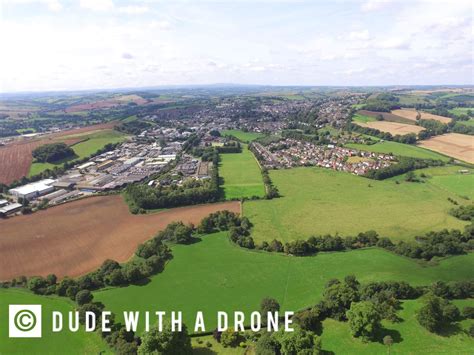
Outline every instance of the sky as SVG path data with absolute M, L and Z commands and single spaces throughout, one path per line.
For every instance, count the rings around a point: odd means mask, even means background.
M 130 0 L 0 0 L 0 92 L 102 89 L 222 83 L 278 85 L 402 85 L 473 84 L 473 2 L 469 0 L 434 1 L 402 0 L 321 1 L 209 0 Z

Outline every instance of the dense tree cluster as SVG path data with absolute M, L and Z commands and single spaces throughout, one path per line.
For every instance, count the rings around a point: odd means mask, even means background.
M 383 112 L 389 112 L 392 110 L 400 108 L 399 102 L 399 98 L 397 96 L 387 93 L 381 93 L 374 98 L 368 99 L 364 107 L 365 110 Z
M 420 139 L 426 139 L 430 137 L 443 134 L 447 132 L 448 130 L 448 125 L 442 123 L 442 122 L 435 120 L 430 120 L 420 119 L 422 120 L 417 120 L 417 124 L 420 126 L 425 128 L 425 130 L 421 131 L 417 134 Z
M 135 135 L 139 135 L 142 132 L 151 128 L 152 124 L 149 123 L 144 121 L 138 120 L 128 122 L 124 122 L 116 126 L 115 127 L 116 130 L 122 132 Z
M 454 208 L 450 210 L 450 214 L 459 219 L 467 221 L 471 220 L 474 221 L 474 204 L 470 204 L 470 205 L 461 206 Z
M 173 331 L 170 323 L 168 322 L 163 327 L 161 331 L 156 327 L 151 328 L 150 331 L 145 333 L 141 338 L 141 343 L 138 349 L 138 354 L 172 354 L 181 355 L 192 354 L 191 340 L 188 334 L 186 326 L 184 325 L 182 331 Z
M 391 177 L 400 175 L 413 170 L 424 168 L 431 166 L 441 166 L 445 164 L 439 160 L 420 159 L 400 157 L 398 162 L 387 167 L 374 170 L 369 170 L 364 176 L 371 179 L 380 180 L 386 179 Z
M 446 325 L 457 320 L 460 316 L 459 309 L 453 304 L 447 300 L 441 298 L 433 295 L 427 295 L 424 301 L 424 306 L 417 312 L 417 319 L 420 324 L 421 325 L 431 332 L 438 332 Z
M 241 153 L 242 151 L 242 147 L 240 143 L 236 141 L 226 141 L 228 142 L 224 142 L 222 146 L 217 146 L 216 149 L 218 152 L 219 153 L 223 154 L 230 153 Z
M 33 150 L 32 155 L 35 160 L 39 162 L 49 162 L 49 163 L 75 156 L 74 150 L 64 143 L 53 143 L 49 144 L 43 145 Z

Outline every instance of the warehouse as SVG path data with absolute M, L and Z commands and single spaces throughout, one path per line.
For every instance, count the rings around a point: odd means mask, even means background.
M 15 188 L 9 190 L 9 193 L 17 197 L 18 198 L 22 198 L 30 200 L 42 195 L 49 193 L 55 190 L 52 184 L 57 180 L 51 179 L 45 179 L 37 182 L 32 183 Z

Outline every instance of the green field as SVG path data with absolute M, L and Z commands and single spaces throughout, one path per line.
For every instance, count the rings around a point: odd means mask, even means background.
M 108 309 L 116 313 L 119 320 L 123 310 L 155 311 L 160 310 L 167 311 L 178 310 L 183 312 L 183 319 L 185 323 L 193 325 L 196 311 L 200 310 L 204 313 L 207 330 L 213 330 L 216 325 L 215 316 L 219 310 L 230 312 L 240 310 L 248 314 L 252 311 L 258 310 L 261 299 L 265 297 L 274 297 L 281 305 L 283 310 L 295 311 L 319 302 L 325 284 L 332 278 L 342 278 L 349 274 L 355 274 L 361 282 L 389 280 L 403 280 L 415 285 L 425 285 L 437 280 L 460 280 L 472 278 L 472 270 L 474 266 L 474 254 L 463 255 L 441 260 L 437 266 L 424 266 L 412 260 L 378 249 L 369 249 L 346 252 L 321 253 L 313 257 L 293 257 L 280 254 L 250 251 L 231 244 L 225 232 L 203 236 L 200 242 L 190 245 L 173 245 L 173 258 L 167 265 L 164 272 L 153 277 L 149 283 L 144 286 L 131 286 L 124 288 L 116 288 L 95 292 L 95 299 L 104 303 Z
M 66 352 L 69 354 L 97 354 L 103 351 L 109 352 L 108 348 L 106 344 L 97 333 L 86 333 L 82 328 L 76 333 L 65 331 L 55 333 L 51 332 L 51 311 L 59 311 L 65 315 L 74 309 L 73 303 L 69 300 L 65 298 L 39 296 L 20 289 L 0 289 L 0 354 L 62 354 Z M 8 338 L 8 304 L 42 304 L 42 338 Z
M 455 108 L 449 109 L 449 113 L 450 112 L 457 115 L 467 114 L 468 111 L 474 112 L 474 108 L 472 107 L 457 107 Z
M 384 328 L 383 335 L 390 335 L 395 340 L 390 350 L 390 354 L 466 354 L 470 353 L 474 347 L 474 339 L 461 330 L 467 328 L 467 323 L 472 323 L 472 321 L 463 321 L 464 324 L 458 325 L 460 329 L 452 328 L 453 334 L 449 336 L 443 335 L 439 335 L 431 333 L 421 326 L 416 319 L 416 312 L 422 305 L 422 300 L 411 300 L 402 302 L 402 309 L 398 312 L 398 316 L 403 320 L 397 323 L 385 321 L 382 322 Z M 364 343 L 359 339 L 353 338 L 350 334 L 349 326 L 347 322 L 339 322 L 332 319 L 328 319 L 323 322 L 322 344 L 324 350 L 333 352 L 336 354 L 345 354 L 350 348 L 350 352 L 356 354 L 382 354 L 387 353 L 387 347 L 381 342 L 376 342 Z M 467 305 L 474 306 L 474 300 L 463 300 L 454 302 L 454 303 L 462 307 Z
M 61 137 L 65 139 L 77 137 L 88 139 L 72 146 L 76 156 L 75 158 L 63 160 L 55 163 L 32 163 L 28 176 L 36 175 L 47 169 L 52 169 L 56 166 L 60 166 L 67 161 L 72 161 L 90 156 L 109 143 L 116 143 L 121 142 L 127 137 L 123 133 L 113 130 L 107 130 L 98 132 L 79 135 L 72 135 Z
M 394 180 L 376 181 L 341 172 L 319 168 L 293 168 L 295 169 L 270 171 L 270 176 L 283 197 L 271 200 L 251 201 L 245 202 L 243 206 L 244 215 L 254 224 L 252 235 L 256 242 L 269 241 L 275 238 L 282 241 L 305 239 L 314 234 L 338 233 L 344 236 L 356 234 L 363 231 L 374 230 L 381 235 L 395 239 L 409 239 L 432 230 L 440 230 L 444 228 L 463 228 L 466 223 L 458 220 L 447 213 L 454 206 L 448 201 L 448 197 L 455 198 L 462 203 L 456 194 L 428 180 L 424 183 L 410 183 L 402 180 L 397 185 Z M 472 186 L 465 185 L 464 190 L 472 192 Z
M 254 196 L 261 197 L 265 196 L 265 190 L 260 169 L 256 160 L 254 157 L 252 152 L 248 150 L 246 145 L 243 145 L 241 153 L 231 153 L 221 154 L 220 157 L 221 161 L 219 169 L 219 175 L 223 181 L 223 188 L 226 199 L 232 199 L 249 198 Z
M 382 141 L 375 144 L 369 145 L 354 143 L 349 143 L 344 146 L 349 148 L 372 152 L 391 154 L 398 156 L 410 157 L 422 159 L 430 159 L 441 160 L 446 162 L 450 160 L 450 158 L 437 153 L 417 146 L 411 145 L 390 141 Z
M 356 122 L 359 122 L 364 123 L 376 121 L 375 117 L 365 115 L 357 113 L 353 116 L 352 120 Z
M 223 135 L 230 135 L 238 139 L 243 142 L 247 143 L 251 141 L 264 136 L 265 135 L 260 133 L 254 132 L 245 132 L 241 130 L 224 130 L 220 132 Z
M 456 122 L 462 125 L 469 126 L 474 126 L 474 120 L 472 117 L 470 120 L 466 121 L 458 121 Z

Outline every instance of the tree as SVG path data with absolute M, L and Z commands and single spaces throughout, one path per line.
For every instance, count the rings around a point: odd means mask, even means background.
M 405 176 L 405 181 L 409 182 L 413 182 L 417 181 L 415 173 L 413 171 L 409 171 Z
M 83 305 L 91 302 L 93 298 L 93 297 L 92 293 L 88 290 L 80 290 L 76 295 L 75 299 L 78 305 Z
M 238 345 L 239 337 L 239 333 L 237 332 L 232 328 L 228 328 L 227 330 L 221 333 L 220 342 L 224 347 L 234 347 Z
M 267 315 L 269 312 L 272 313 L 278 312 L 280 310 L 280 306 L 276 299 L 270 298 L 263 298 L 260 305 L 260 310 L 262 317 L 262 319 L 267 319 Z
M 179 355 L 192 354 L 191 341 L 185 325 L 184 324 L 181 332 L 176 331 L 172 331 L 171 324 L 168 323 L 163 326 L 162 332 L 159 331 L 157 327 L 152 328 L 142 336 L 142 342 L 138 349 L 138 354 L 174 354 Z
M 278 354 L 280 349 L 280 344 L 274 339 L 268 334 L 270 333 L 265 332 L 259 339 L 256 344 L 255 349 L 255 353 L 259 355 L 271 355 Z
M 463 308 L 462 313 L 463 317 L 465 317 L 467 319 L 474 319 L 474 307 L 467 306 Z
M 308 353 L 309 350 L 311 354 L 319 354 L 321 351 L 321 342 L 320 338 L 316 336 L 313 332 L 304 330 L 298 327 L 295 327 L 293 332 L 285 332 L 282 328 L 271 336 L 280 344 L 281 348 L 281 353 L 287 355 L 292 355 L 303 354 Z
M 437 332 L 441 329 L 443 325 L 455 321 L 459 317 L 460 313 L 457 307 L 446 300 L 436 296 L 429 294 L 425 300 L 425 305 L 418 311 L 417 318 L 418 322 L 424 327 L 431 332 Z
M 347 316 L 351 330 L 352 335 L 355 337 L 360 337 L 364 341 L 374 339 L 376 333 L 381 327 L 381 318 L 375 306 L 372 302 L 364 301 L 359 303 L 353 302 L 347 314 Z

